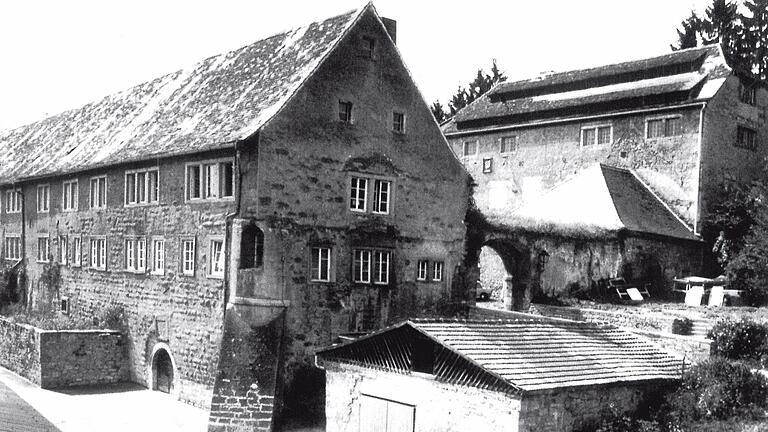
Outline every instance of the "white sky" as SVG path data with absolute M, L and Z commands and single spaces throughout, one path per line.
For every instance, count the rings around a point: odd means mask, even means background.
M 325 18 L 366 4 L 358 0 L 288 0 L 272 1 L 234 0 L 201 1 L 195 0 L 28 0 L 0 2 L 0 130 L 14 127 L 69 109 L 187 66 L 208 56 L 235 49 L 280 31 Z M 438 98 L 445 104 L 459 85 L 467 85 L 480 67 L 489 70 L 493 57 L 510 78 L 524 78 L 549 70 L 567 70 L 665 53 L 676 39 L 676 29 L 692 8 L 702 12 L 709 0 L 485 0 L 457 1 L 379 0 L 374 3 L 380 15 L 398 20 L 398 46 L 421 91 L 430 103 Z

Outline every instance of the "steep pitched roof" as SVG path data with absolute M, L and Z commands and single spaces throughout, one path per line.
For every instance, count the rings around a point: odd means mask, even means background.
M 621 231 L 656 235 L 689 240 L 697 240 L 697 238 L 683 221 L 653 193 L 637 175 L 632 171 L 601 164 L 596 164 L 534 199 L 526 202 L 509 214 L 492 216 L 496 221 L 508 226 L 529 231 L 592 237 L 614 235 Z
M 476 321 L 452 320 L 412 320 L 345 344 L 324 349 L 317 353 L 318 359 L 342 362 L 348 362 L 405 373 L 410 373 L 417 342 L 422 350 L 426 347 L 434 353 L 432 369 L 436 380 L 514 393 L 524 393 L 559 388 L 655 380 L 679 379 L 681 371 L 681 362 L 640 337 L 612 326 L 573 321 L 528 319 Z
M 333 49 L 361 15 L 374 7 L 370 4 L 363 9 L 346 13 L 272 36 L 236 50 L 208 58 L 188 68 L 174 72 L 83 106 L 16 129 L 0 132 L 0 184 L 27 178 L 83 170 L 126 161 L 197 152 L 223 147 L 251 136 L 277 113 Z
M 651 58 L 591 68 L 551 74 L 519 81 L 500 83 L 484 95 L 457 113 L 453 124 L 446 124 L 443 129 L 446 133 L 481 125 L 529 122 L 546 118 L 565 117 L 574 114 L 591 114 L 639 107 L 660 106 L 706 100 L 713 96 L 731 70 L 727 64 L 719 46 L 706 46 L 679 51 Z

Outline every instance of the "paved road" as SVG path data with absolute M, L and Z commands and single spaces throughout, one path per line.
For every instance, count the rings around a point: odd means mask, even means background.
M 32 407 L 2 382 L 0 382 L 0 431 L 5 432 L 59 432 L 59 430 Z

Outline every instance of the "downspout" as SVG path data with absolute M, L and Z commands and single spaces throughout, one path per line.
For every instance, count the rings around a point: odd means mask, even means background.
M 694 216 L 693 227 L 693 231 L 694 235 L 700 235 L 700 228 L 699 220 L 702 213 L 701 209 L 702 183 L 702 160 L 704 148 L 703 147 L 703 136 L 704 118 L 707 102 L 703 102 L 700 112 L 698 140 L 699 146 L 699 154 L 697 164 L 697 189 L 696 212 Z
M 234 210 L 225 216 L 225 253 L 224 286 L 224 304 L 225 312 L 228 305 L 231 291 L 230 282 L 231 284 L 230 271 L 231 271 L 232 229 L 233 221 L 236 216 L 240 214 L 242 193 L 241 157 L 240 142 L 238 139 L 234 144 L 235 157 L 233 167 L 235 190 Z

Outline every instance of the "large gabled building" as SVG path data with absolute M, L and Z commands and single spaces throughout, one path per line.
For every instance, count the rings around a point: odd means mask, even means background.
M 363 8 L 276 35 L 67 112 L 0 134 L 0 176 L 3 261 L 11 271 L 24 273 L 26 283 L 19 287 L 31 307 L 89 317 L 111 307 L 124 308 L 129 379 L 211 409 L 211 430 L 272 429 L 276 414 L 322 416 L 324 375 L 311 364 L 313 352 L 343 333 L 373 330 L 413 314 L 443 313 L 464 304 L 464 292 L 452 289 L 455 269 L 462 259 L 469 178 L 447 144 L 396 49 L 395 21 L 380 18 L 371 3 Z

